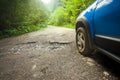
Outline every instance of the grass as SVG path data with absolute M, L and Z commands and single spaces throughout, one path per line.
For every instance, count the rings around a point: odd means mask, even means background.
M 0 32 L 0 39 L 6 38 L 9 37 L 16 36 L 27 33 L 34 31 L 39 30 L 48 26 L 47 25 L 46 23 L 41 23 L 37 25 L 24 26 L 20 26 L 17 28 L 12 29 L 8 29 L 1 31 Z
M 48 23 L 48 25 L 52 25 L 55 26 L 68 28 L 75 29 L 75 24 L 69 23 L 62 24 L 60 25 L 58 24 Z
M 61 27 L 68 28 L 75 29 L 75 25 L 74 24 L 70 24 L 60 25 L 49 24 L 51 25 Z
M 70 28 L 74 29 L 75 27 L 75 25 L 73 24 L 67 24 L 62 26 L 66 28 Z

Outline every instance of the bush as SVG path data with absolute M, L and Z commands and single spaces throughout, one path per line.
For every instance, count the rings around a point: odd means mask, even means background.
M 36 25 L 24 26 L 20 26 L 16 28 L 10 29 L 8 29 L 0 31 L 0 39 L 8 37 L 20 35 L 26 33 L 38 30 L 46 27 L 47 25 L 48 24 L 44 22 Z
M 64 25 L 66 23 L 67 19 L 66 18 L 66 14 L 63 12 L 65 11 L 63 7 L 58 7 L 55 11 L 51 16 L 49 20 L 49 24 L 52 24 L 57 26 Z

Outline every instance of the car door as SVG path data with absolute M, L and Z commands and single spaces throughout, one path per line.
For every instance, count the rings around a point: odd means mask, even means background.
M 114 55 L 120 56 L 119 52 L 120 54 L 120 0 L 98 0 L 97 6 L 95 12 L 94 19 L 95 39 L 95 44 L 99 47 L 107 51 L 107 52 L 114 53 Z

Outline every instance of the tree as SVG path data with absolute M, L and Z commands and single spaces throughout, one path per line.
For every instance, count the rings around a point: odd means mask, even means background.
M 52 24 L 53 24 L 53 23 L 60 26 L 62 25 L 69 24 L 75 24 L 75 21 L 79 13 L 81 12 L 91 4 L 94 0 L 61 0 L 60 3 L 61 1 L 61 5 L 55 10 L 50 18 L 50 20 L 53 20 L 49 22 Z M 64 18 L 61 17 L 65 16 L 64 17 Z M 52 19 L 56 18 L 55 19 L 55 20 Z M 55 17 L 56 16 L 58 17 Z M 57 22 L 58 21 L 60 22 Z
M 47 16 L 47 12 L 46 12 L 44 7 L 43 6 L 42 2 L 39 0 L 0 0 L 0 17 L 1 15 L 0 20 L 0 28 L 1 30 L 5 29 L 18 27 L 24 25 L 29 25 L 33 24 L 35 25 L 41 22 L 44 22 L 46 20 Z

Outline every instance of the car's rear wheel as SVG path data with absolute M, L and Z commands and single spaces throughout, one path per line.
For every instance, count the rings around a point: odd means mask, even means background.
M 79 27 L 77 28 L 76 37 L 76 43 L 79 53 L 81 53 L 81 54 L 86 56 L 90 55 L 91 51 L 89 44 L 88 36 L 86 31 L 84 27 Z

